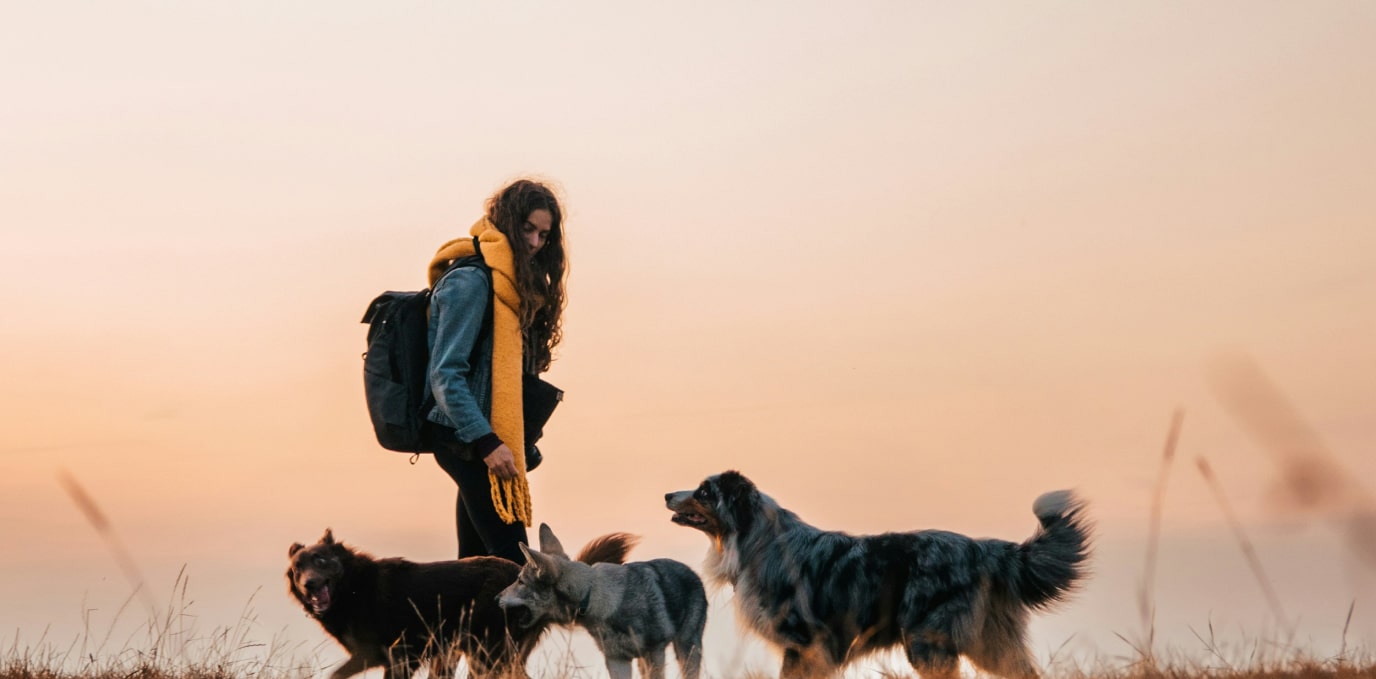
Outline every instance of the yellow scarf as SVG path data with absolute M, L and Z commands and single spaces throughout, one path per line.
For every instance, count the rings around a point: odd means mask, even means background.
M 494 295 L 491 422 L 494 432 L 514 453 L 517 476 L 511 479 L 500 479 L 489 471 L 493 504 L 499 517 L 508 524 L 520 521 L 527 526 L 531 526 L 531 500 L 525 473 L 522 379 L 522 335 L 519 312 L 520 304 L 512 248 L 503 234 L 485 217 L 471 226 L 470 235 L 477 236 L 485 262 L 491 270 Z M 428 268 L 428 280 L 432 287 L 453 260 L 475 254 L 471 237 L 451 240 L 440 248 Z

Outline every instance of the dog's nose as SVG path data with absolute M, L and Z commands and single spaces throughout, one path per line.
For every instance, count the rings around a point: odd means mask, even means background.
M 669 493 L 665 493 L 665 498 L 666 502 L 667 502 L 671 501 L 673 494 L 672 492 L 667 492 Z

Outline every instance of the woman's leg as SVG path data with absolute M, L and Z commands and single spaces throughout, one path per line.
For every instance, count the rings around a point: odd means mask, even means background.
M 437 445 L 433 455 L 437 463 L 458 486 L 455 503 L 455 521 L 458 550 L 458 558 L 487 555 L 488 551 L 480 535 L 473 525 L 466 507 L 465 494 L 460 479 L 462 475 L 460 468 L 463 462 L 455 451 L 448 446 Z
M 456 474 L 451 474 L 458 483 L 462 509 L 471 531 L 480 541 L 485 554 L 504 558 L 523 565 L 526 559 L 517 544 L 528 543 L 525 526 L 520 521 L 510 524 L 505 523 L 497 514 L 491 498 L 491 488 L 487 465 L 481 461 L 468 461 L 458 460 L 456 466 Z M 461 538 L 460 553 L 470 557 L 463 541 L 469 539 L 467 532 Z M 464 525 L 461 519 L 460 526 Z
M 477 531 L 469 515 L 462 490 L 457 492 L 456 507 L 456 515 L 458 546 L 459 546 L 458 557 L 463 558 L 489 555 L 489 551 L 481 536 Z
M 459 548 L 459 558 L 488 555 L 506 558 L 520 564 L 524 563 L 524 557 L 517 543 L 527 543 L 526 527 L 518 521 L 514 524 L 506 524 L 497 515 L 491 499 L 491 487 L 486 464 L 480 460 L 472 461 L 461 459 L 457 444 L 449 446 L 447 438 L 431 439 L 445 442 L 436 444 L 434 455 L 436 461 L 459 487 L 456 502 L 456 531 Z

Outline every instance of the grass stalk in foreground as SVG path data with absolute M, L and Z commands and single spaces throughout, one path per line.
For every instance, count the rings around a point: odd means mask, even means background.
M 126 599 L 104 631 L 93 630 L 89 610 L 83 614 L 84 629 L 78 637 L 65 645 L 49 641 L 46 634 L 33 644 L 22 643 L 17 633 L 8 648 L 0 647 L 0 679 L 309 679 L 319 672 L 313 653 L 303 653 L 303 644 L 288 642 L 280 632 L 265 642 L 254 639 L 257 624 L 251 596 L 235 624 L 203 632 L 198 629 L 187 598 L 187 579 L 184 568 L 174 585 L 172 603 L 140 624 L 122 622 L 133 601 L 148 598 L 136 590 Z M 122 638 L 122 644 L 117 647 L 111 641 Z

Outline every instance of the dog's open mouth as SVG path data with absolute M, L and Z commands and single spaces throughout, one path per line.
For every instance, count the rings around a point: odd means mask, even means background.
M 675 512 L 671 519 L 675 523 L 682 525 L 693 527 L 703 527 L 707 522 L 707 518 L 701 514 L 693 512 Z
M 329 607 L 331 603 L 330 589 L 328 585 L 324 585 L 315 591 L 307 594 L 305 599 L 307 604 L 316 615 L 320 614 L 326 611 Z
M 510 622 L 521 628 L 528 628 L 534 625 L 537 621 L 535 616 L 529 607 L 523 604 L 513 604 L 511 605 L 501 605 L 507 615 Z

